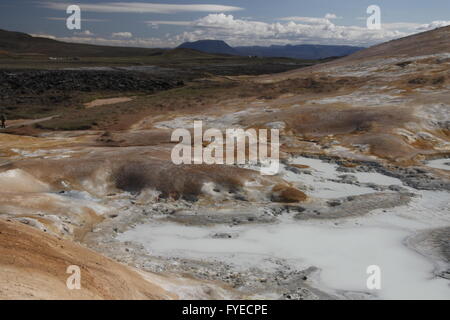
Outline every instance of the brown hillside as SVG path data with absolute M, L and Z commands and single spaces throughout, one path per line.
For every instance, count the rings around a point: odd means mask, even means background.
M 170 299 L 175 297 L 157 285 L 151 283 L 133 270 L 74 243 L 56 238 L 21 223 L 0 219 L 0 299 Z M 67 290 L 66 281 L 70 275 L 66 273 L 67 267 L 74 264 L 81 268 L 81 290 Z

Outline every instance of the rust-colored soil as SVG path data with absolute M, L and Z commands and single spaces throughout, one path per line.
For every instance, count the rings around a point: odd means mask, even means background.
M 146 280 L 138 273 L 130 268 L 115 262 L 94 252 L 74 243 L 53 237 L 17 222 L 0 219 L 0 299 L 168 299 L 176 297 L 160 287 Z M 71 275 L 66 273 L 67 268 L 72 265 L 78 265 L 81 270 L 81 290 L 69 290 L 66 285 L 67 278 Z

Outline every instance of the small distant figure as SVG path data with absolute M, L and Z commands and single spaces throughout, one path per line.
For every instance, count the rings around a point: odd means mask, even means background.
M 5 114 L 3 113 L 1 113 L 0 116 L 0 124 L 1 122 L 0 128 L 6 128 L 6 123 L 7 119 Z

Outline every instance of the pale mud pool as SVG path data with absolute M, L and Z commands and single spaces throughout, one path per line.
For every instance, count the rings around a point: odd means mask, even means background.
M 426 166 L 433 168 L 450 171 L 450 158 L 446 158 L 442 159 L 439 159 L 431 160 L 426 163 Z
M 118 241 L 139 244 L 152 256 L 168 259 L 179 258 L 191 261 L 210 262 L 228 265 L 235 272 L 245 274 L 259 269 L 266 275 L 276 274 L 279 269 L 275 261 L 280 262 L 291 270 L 299 271 L 314 267 L 318 271 L 309 273 L 303 284 L 335 298 L 426 299 L 450 299 L 450 282 L 448 278 L 437 276 L 437 270 L 449 269 L 446 259 L 423 254 L 428 249 L 414 244 L 415 236 L 439 228 L 450 226 L 449 200 L 450 194 L 446 191 L 425 191 L 403 186 L 401 180 L 374 172 L 351 172 L 356 179 L 351 183 L 342 183 L 338 177 L 344 173 L 337 171 L 338 165 L 317 159 L 299 157 L 290 160 L 290 164 L 300 164 L 309 167 L 294 172 L 287 169 L 288 165 L 282 165 L 281 176 L 288 181 L 302 183 L 309 189 L 308 194 L 318 199 L 327 199 L 375 194 L 374 185 L 386 189 L 387 196 L 392 193 L 386 186 L 397 186 L 411 196 L 410 203 L 390 207 L 375 208 L 366 214 L 353 213 L 343 218 L 333 219 L 300 219 L 290 211 L 280 213 L 274 220 L 264 223 L 237 224 L 231 223 L 217 223 L 205 225 L 174 222 L 156 217 L 117 236 Z M 371 290 L 367 288 L 367 267 L 377 265 L 381 271 L 381 290 Z M 271 295 L 266 292 L 262 298 L 282 298 L 275 294 Z M 217 209 L 211 208 L 211 214 L 218 213 Z

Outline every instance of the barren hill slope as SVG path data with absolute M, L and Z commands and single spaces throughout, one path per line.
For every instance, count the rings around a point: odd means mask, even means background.
M 402 58 L 441 54 L 450 54 L 450 26 L 448 26 L 394 40 L 376 45 L 339 59 L 305 68 L 290 71 L 276 75 L 262 76 L 259 79 L 263 81 L 274 81 L 286 79 L 321 70 L 325 70 L 334 66 L 354 64 L 356 68 L 359 63 L 372 61 L 377 59 L 396 58 L 404 57 Z
M 450 26 L 448 26 L 417 34 L 380 44 L 355 53 L 342 59 L 341 61 L 351 61 L 375 57 L 385 57 L 402 55 L 409 56 L 417 56 L 450 52 Z
M 108 57 L 135 56 L 144 56 L 161 54 L 167 50 L 160 49 L 136 48 L 92 45 L 86 44 L 68 43 L 41 37 L 34 37 L 25 33 L 8 31 L 0 29 L 0 50 L 12 53 L 21 54 L 37 54 L 58 56 L 81 57 L 89 56 Z
M 0 269 L 0 299 L 170 299 L 176 296 L 167 292 L 159 286 L 144 280 L 142 276 L 132 269 L 111 260 L 80 246 L 65 240 L 59 239 L 17 222 L 0 219 Z M 68 290 L 66 286 L 66 280 L 70 275 L 65 272 L 70 265 L 78 265 L 81 270 L 81 290 Z M 11 282 L 11 278 L 16 280 Z

